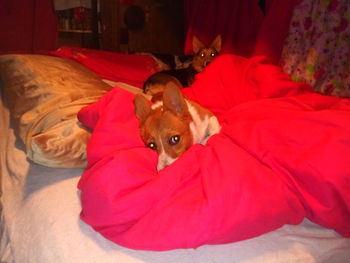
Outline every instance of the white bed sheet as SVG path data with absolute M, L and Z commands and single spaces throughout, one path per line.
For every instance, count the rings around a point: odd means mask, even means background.
M 277 230 L 253 239 L 226 245 L 205 246 L 195 249 L 186 249 L 163 252 L 141 251 L 131 250 L 117 245 L 107 240 L 79 219 L 80 208 L 79 195 L 76 187 L 82 169 L 61 169 L 44 167 L 30 162 L 23 151 L 23 145 L 17 140 L 14 132 L 9 123 L 9 112 L 0 99 L 0 125 L 1 129 L 0 146 L 0 168 L 2 183 L 2 195 L 1 199 L 2 209 L 0 230 L 1 236 L 0 249 L 0 261 L 8 263 L 97 263 L 202 263 L 293 263 L 297 262 L 308 263 L 343 263 L 350 262 L 350 240 L 341 237 L 333 231 L 322 228 L 306 220 L 300 226 L 291 226 L 287 225 Z

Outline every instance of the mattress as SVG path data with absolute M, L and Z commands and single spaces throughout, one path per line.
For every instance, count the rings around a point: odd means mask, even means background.
M 77 183 L 82 172 L 83 168 L 54 168 L 36 164 L 27 158 L 24 145 L 19 139 L 10 120 L 8 108 L 5 101 L 1 100 L 0 110 L 1 114 L 0 124 L 1 134 L 0 146 L 1 196 L 1 262 L 12 263 L 40 262 L 65 263 L 91 262 L 152 263 L 169 263 L 173 262 L 192 263 L 196 262 L 207 263 L 223 263 L 242 262 L 246 263 L 265 262 L 301 262 L 305 263 L 312 262 L 339 263 L 346 262 L 350 256 L 350 240 L 342 237 L 333 231 L 314 224 L 306 220 L 299 225 L 295 226 L 287 225 L 274 231 L 255 238 L 244 241 L 220 245 L 207 245 L 194 249 L 181 249 L 162 252 L 142 251 L 128 249 L 117 245 L 103 237 L 79 219 L 81 208 Z

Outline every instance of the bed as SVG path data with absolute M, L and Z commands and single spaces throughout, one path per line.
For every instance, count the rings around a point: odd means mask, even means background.
M 132 98 L 146 76 L 162 68 L 158 62 L 142 55 L 128 56 L 67 48 L 56 51 L 56 56 L 32 55 L 6 55 L 0 57 L 1 95 L 1 130 L 0 151 L 1 190 L 0 261 L 8 263 L 43 262 L 121 262 L 125 263 L 140 262 L 150 263 L 189 262 L 213 263 L 244 262 L 318 262 L 337 263 L 346 262 L 350 258 L 349 219 L 349 166 L 350 138 L 348 114 L 350 110 L 349 100 L 317 95 L 317 100 L 309 96 L 308 86 L 293 83 L 273 66 L 264 64 L 263 59 L 246 60 L 236 56 L 224 56 L 214 63 L 185 94 L 214 111 L 223 125 L 223 134 L 209 140 L 208 147 L 194 146 L 186 156 L 159 174 L 155 170 L 156 155 L 143 146 L 137 135 L 137 122 L 133 115 Z M 328 174 L 340 180 L 326 177 L 327 183 L 314 179 L 316 169 L 311 162 L 307 166 L 299 159 L 287 164 L 301 164 L 293 171 L 299 176 L 301 167 L 312 183 L 297 184 L 300 178 L 278 180 L 278 186 L 272 179 L 276 174 L 270 171 L 283 170 L 287 166 L 280 163 L 286 159 L 273 159 L 266 149 L 274 142 L 261 140 L 279 134 L 293 135 L 274 123 L 270 112 L 280 112 L 279 122 L 287 116 L 282 112 L 316 112 L 316 117 L 302 119 L 316 127 L 311 131 L 317 145 L 317 128 L 327 126 L 327 149 L 337 146 L 340 153 L 328 151 L 337 157 Z M 225 175 L 234 173 L 239 187 L 229 201 L 235 205 L 234 213 L 224 213 L 222 209 L 232 211 L 226 206 L 217 209 L 218 200 L 226 205 L 228 188 L 222 185 L 215 185 L 216 179 L 205 184 L 202 176 L 191 177 L 202 163 L 203 158 L 214 151 L 217 143 L 230 137 L 230 132 L 235 133 L 236 165 L 246 161 L 243 174 L 231 167 L 226 170 L 211 161 L 201 172 L 207 176 L 217 175 L 213 170 L 218 169 Z M 236 100 L 227 100 L 227 81 L 240 82 L 245 89 L 232 91 L 229 97 Z M 204 187 L 223 189 L 224 199 L 216 192 L 213 211 L 211 190 L 196 187 L 199 179 Z M 287 156 L 296 156 L 293 142 L 302 143 L 289 137 L 292 147 Z M 267 88 L 249 93 L 249 84 Z M 250 109 L 259 107 L 261 115 L 254 119 Z M 253 140 L 249 131 L 265 130 Z M 232 75 L 232 68 L 238 65 L 245 70 Z M 310 194 L 309 187 L 321 189 L 317 194 Z M 258 118 L 268 121 L 251 126 Z M 229 125 L 231 117 L 235 115 L 235 125 Z M 264 77 L 267 71 L 256 70 L 262 67 L 268 71 L 269 78 Z M 258 145 L 263 147 L 259 153 L 253 148 Z M 223 177 L 219 180 L 224 183 L 230 182 Z M 249 176 L 261 179 L 248 181 Z M 302 151 L 311 160 L 315 153 L 309 155 Z M 223 154 L 220 159 L 230 162 Z M 325 116 L 330 117 L 331 121 L 321 119 Z M 330 166 L 320 164 L 323 170 Z M 323 200 L 310 202 L 317 197 Z M 120 56 L 114 61 L 110 56 Z M 333 129 L 339 137 L 334 138 Z M 211 94 L 208 99 L 204 91 Z M 213 90 L 212 83 L 218 83 Z M 230 115 L 223 114 L 230 109 Z M 242 76 L 250 80 L 246 83 Z

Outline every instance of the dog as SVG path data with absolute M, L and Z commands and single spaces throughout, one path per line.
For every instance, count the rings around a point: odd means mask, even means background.
M 190 67 L 191 67 L 195 70 L 194 71 L 198 73 L 202 71 L 219 53 L 221 51 L 221 47 L 222 43 L 221 35 L 218 35 L 209 46 L 205 46 L 195 35 L 193 38 L 193 50 L 194 54 L 193 61 Z
M 175 77 L 165 72 L 159 72 L 155 74 L 154 74 L 148 78 L 147 83 L 147 85 L 144 91 L 144 92 L 150 100 L 154 103 L 158 101 L 163 99 L 163 95 L 164 89 L 167 85 L 168 84 L 177 86 L 180 89 L 184 88 L 183 87 L 182 83 Z
M 185 98 L 180 91 L 181 87 L 178 80 L 168 81 L 162 88 L 162 98 L 151 105 L 151 103 L 144 94 L 140 93 L 135 95 L 134 103 L 136 116 L 140 122 L 140 134 L 142 139 L 146 146 L 158 153 L 158 159 L 157 170 L 159 171 L 175 161 L 188 149 L 194 144 L 198 143 L 204 145 L 211 136 L 220 132 L 221 127 L 217 119 L 213 113 L 194 102 Z
M 157 86 L 157 83 L 161 83 L 161 85 L 164 85 L 164 80 L 166 79 L 165 74 L 175 77 L 182 85 L 184 87 L 190 86 L 193 82 L 196 74 L 202 71 L 219 53 L 221 49 L 221 37 L 222 36 L 218 35 L 209 46 L 205 46 L 195 35 L 193 38 L 193 49 L 194 55 L 191 63 L 187 64 L 187 67 L 183 68 L 166 70 L 158 72 L 152 75 L 144 82 L 143 86 L 143 90 L 145 94 L 152 94 L 157 93 L 151 89 L 159 89 L 159 86 Z

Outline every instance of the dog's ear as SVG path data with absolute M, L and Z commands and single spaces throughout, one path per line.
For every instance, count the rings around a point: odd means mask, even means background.
M 179 116 L 184 114 L 188 111 L 186 102 L 181 92 L 179 87 L 173 82 L 169 82 L 166 86 L 163 95 L 163 106 L 164 110 L 168 110 L 175 114 Z
M 137 118 L 142 122 L 144 122 L 150 113 L 151 111 L 151 105 L 150 105 L 148 100 L 146 99 L 144 95 L 140 94 L 136 94 L 134 99 L 135 113 Z
M 195 36 L 193 36 L 193 38 L 192 45 L 194 54 L 197 54 L 201 49 L 205 47 L 205 45 Z
M 221 35 L 217 35 L 215 39 L 213 41 L 211 45 L 211 47 L 212 47 L 218 52 L 220 52 L 222 43 L 222 40 Z

